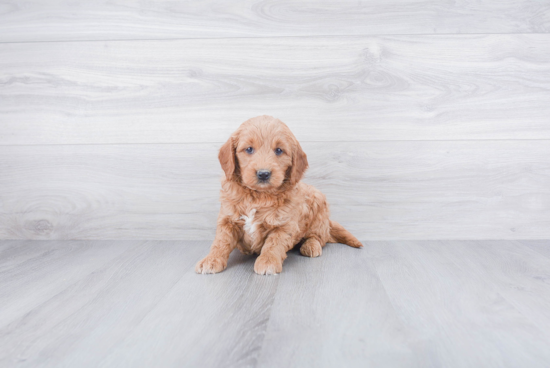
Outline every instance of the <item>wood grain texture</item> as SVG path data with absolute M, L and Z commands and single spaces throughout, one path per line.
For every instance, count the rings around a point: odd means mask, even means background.
M 149 241 L 134 244 L 130 241 L 0 241 L 0 250 L 11 249 L 14 244 L 28 252 L 26 265 L 19 267 L 24 255 L 20 254 L 13 264 L 5 263 L 12 271 L 9 277 L 0 277 L 0 305 L 20 306 L 24 311 L 0 314 L 7 323 L 0 324 L 0 366 L 5 367 L 256 367 L 366 367 L 545 367 L 550 359 L 550 340 L 547 314 L 550 289 L 546 282 L 550 259 L 541 257 L 527 246 L 536 242 L 496 241 L 399 241 L 365 242 L 365 249 L 353 249 L 340 244 L 328 244 L 320 258 L 312 259 L 301 256 L 297 249 L 290 252 L 282 274 L 275 276 L 260 276 L 252 273 L 255 257 L 232 253 L 227 270 L 217 275 L 196 275 L 192 265 L 208 251 L 209 242 Z M 51 272 L 49 281 L 57 291 L 46 298 L 42 290 L 49 282 L 33 272 Z M 76 266 L 85 263 L 78 278 L 71 278 Z
M 550 286 L 548 282 L 550 278 L 550 258 L 541 255 L 537 250 L 544 243 L 547 250 L 550 245 L 549 240 L 539 241 L 507 242 L 493 241 L 480 243 L 480 244 L 462 242 L 448 251 L 452 256 L 465 261 L 473 274 L 480 279 L 490 280 L 496 290 L 512 305 L 535 324 L 550 338 L 550 316 L 547 312 L 550 308 Z M 473 249 L 474 244 L 479 245 Z M 491 258 L 490 262 L 485 258 Z
M 13 320 L 10 324 L 0 327 L 1 365 L 54 367 L 65 366 L 108 366 L 118 352 L 140 351 L 147 352 L 147 359 L 142 353 L 115 358 L 113 366 L 157 366 L 160 357 L 164 356 L 162 366 L 176 366 L 169 360 L 176 357 L 190 366 L 205 364 L 210 367 L 225 365 L 233 360 L 237 366 L 244 352 L 247 357 L 248 348 L 253 355 L 261 343 L 261 334 L 277 283 L 277 278 L 266 278 L 255 275 L 250 264 L 251 258 L 236 254 L 231 259 L 226 276 L 234 280 L 229 284 L 215 277 L 203 277 L 194 273 L 194 264 L 208 252 L 208 243 L 154 242 L 150 241 L 132 245 L 131 250 L 120 254 L 113 244 L 88 244 L 87 249 L 113 259 L 106 263 L 104 259 L 88 258 L 89 264 L 94 265 L 96 271 L 87 270 L 86 277 L 67 283 L 53 283 L 62 291 L 43 301 L 25 313 L 19 313 L 14 320 L 13 313 L 4 316 Z M 16 285 L 2 278 L 1 285 L 6 292 L 1 294 L 6 303 L 28 309 L 28 300 L 38 293 L 43 282 L 35 280 L 22 280 Z M 53 261 L 44 260 L 48 266 L 55 264 L 59 273 L 63 274 L 82 257 L 66 254 Z M 224 350 L 217 349 L 217 354 L 208 354 L 215 346 L 207 346 L 208 339 L 225 342 Z M 55 242 L 55 249 L 62 252 L 71 248 L 75 242 Z M 132 346 L 132 336 L 136 338 L 147 346 Z M 237 266 L 245 260 L 249 267 Z M 20 272 L 29 275 L 29 269 Z M 29 297 L 21 298 L 22 292 Z M 161 349 L 157 356 L 155 349 Z M 193 355 L 198 361 L 193 363 Z
M 532 240 L 528 241 L 520 241 L 521 244 L 530 248 L 549 259 L 550 259 L 550 241 L 546 240 L 542 240 L 534 241 L 536 240 Z
M 258 365 L 262 367 L 305 367 L 309 366 L 330 367 L 401 367 L 422 366 L 418 360 L 411 342 L 414 338 L 410 330 L 398 317 L 372 262 L 369 249 L 355 249 L 339 244 L 329 244 L 324 249 L 321 257 L 313 259 L 301 256 L 297 250 L 290 252 L 280 276 L 277 295 L 273 304 Z
M 452 141 L 440 142 L 398 141 L 359 143 L 303 143 L 311 166 L 304 181 L 314 185 L 326 194 L 331 205 L 332 217 L 340 222 L 361 239 L 516 239 L 521 238 L 544 239 L 550 236 L 550 143 L 546 141 Z M 219 180 L 222 174 L 217 158 L 219 144 L 123 145 L 0 146 L 0 238 L 8 239 L 213 239 L 218 208 Z
M 27 315 L 32 309 L 42 305 L 53 298 L 65 289 L 78 282 L 97 270 L 105 263 L 111 262 L 130 248 L 139 247 L 143 241 L 118 242 L 114 244 L 110 242 L 95 243 L 92 247 L 88 241 L 62 243 L 56 242 L 30 242 L 21 243 L 10 254 L 2 253 L 2 260 L 3 266 L 0 272 L 2 283 L 0 290 L 0 296 L 3 300 L 0 304 L 0 328 L 4 328 L 15 320 Z M 35 289 L 30 293 L 25 287 L 31 283 Z
M 341 0 L 337 2 L 326 0 L 275 1 L 271 0 L 256 1 L 244 0 L 227 2 L 212 0 L 135 2 L 127 0 L 93 2 L 79 1 L 37 0 L 22 2 L 13 0 L 0 2 L 0 42 L 79 40 L 209 38 L 338 35 L 396 34 L 484 33 L 545 33 L 550 31 L 550 5 L 544 1 L 509 0 L 493 1 L 446 1 L 428 0 L 398 1 L 371 0 L 367 1 Z
M 545 332 L 547 324 L 520 310 L 493 285 L 494 278 L 499 278 L 502 274 L 492 274 L 493 277 L 481 277 L 468 266 L 463 258 L 454 256 L 452 250 L 464 242 L 413 242 L 400 241 L 394 242 L 367 243 L 366 250 L 373 258 L 373 262 L 395 310 L 403 323 L 413 331 L 417 349 L 422 351 L 420 367 L 460 366 L 511 367 L 522 365 L 533 367 L 544 367 L 550 359 L 549 339 Z M 486 262 L 498 267 L 502 264 L 498 256 L 501 246 L 510 244 L 501 241 L 488 244 L 492 258 Z M 480 260 L 476 252 L 478 247 L 483 247 L 487 242 L 468 242 L 464 248 L 467 253 Z M 476 271 L 483 271 L 483 266 L 477 265 Z M 550 289 L 547 289 L 541 298 L 546 298 Z M 536 280 L 531 280 L 531 285 L 538 284 Z M 526 259 L 533 256 L 526 254 Z
M 110 351 L 100 362 L 99 367 L 143 367 L 149 367 L 157 365 L 171 367 L 255 367 L 260 353 L 267 324 L 279 281 L 279 277 L 264 277 L 253 273 L 254 257 L 246 256 L 234 251 L 229 260 L 227 270 L 221 274 L 209 276 L 194 274 L 194 267 L 188 271 L 153 310 L 132 330 L 118 346 Z M 195 259 L 195 262 L 207 254 L 210 243 L 201 241 L 201 256 Z M 182 244 L 180 249 L 186 249 L 188 244 Z M 145 354 L 135 354 L 141 351 Z
M 408 36 L 197 40 L 0 44 L 0 145 L 60 144 L 224 142 L 242 121 L 257 115 L 270 114 L 287 122 L 300 141 L 445 140 L 472 139 L 550 139 L 550 47 L 550 35 L 456 35 L 452 36 Z

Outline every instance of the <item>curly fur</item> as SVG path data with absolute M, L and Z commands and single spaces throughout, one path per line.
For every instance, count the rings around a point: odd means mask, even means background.
M 269 116 L 260 116 L 246 121 L 237 129 L 220 149 L 219 160 L 225 174 L 220 195 L 221 207 L 217 223 L 216 236 L 208 256 L 199 262 L 196 267 L 196 273 L 215 273 L 223 271 L 226 267 L 229 254 L 236 248 L 246 254 L 259 254 L 254 267 L 255 272 L 261 274 L 275 274 L 281 272 L 286 253 L 298 243 L 302 243 L 300 251 L 305 256 L 314 257 L 321 256 L 322 248 L 328 242 L 339 242 L 358 248 L 363 246 L 354 236 L 337 223 L 329 219 L 329 210 L 326 198 L 319 190 L 300 181 L 308 167 L 307 157 L 297 140 L 287 126 L 279 120 Z M 268 182 L 260 182 L 257 177 L 257 170 L 267 170 L 272 173 Z M 278 148 L 282 149 L 282 153 L 278 155 L 274 152 Z M 249 147 L 253 149 L 253 153 L 246 152 Z

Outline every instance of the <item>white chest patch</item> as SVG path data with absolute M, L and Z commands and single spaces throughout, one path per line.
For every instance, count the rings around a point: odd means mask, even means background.
M 257 209 L 253 209 L 249 212 L 248 216 L 243 215 L 239 218 L 245 220 L 244 229 L 252 238 L 254 238 L 254 234 L 257 228 L 257 224 L 254 223 L 254 217 Z

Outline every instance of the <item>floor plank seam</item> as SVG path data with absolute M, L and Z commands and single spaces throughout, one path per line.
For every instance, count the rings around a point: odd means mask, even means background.
M 262 340 L 258 352 L 257 356 L 255 358 L 255 362 L 252 368 L 257 368 L 261 359 L 265 346 L 265 337 L 267 334 L 269 325 L 272 315 L 273 307 L 278 297 L 279 293 L 279 287 L 281 274 L 275 275 L 277 278 L 277 283 L 275 292 L 271 303 L 269 307 L 269 313 L 265 322 L 265 327 L 261 336 Z M 267 277 L 273 277 L 272 275 Z
M 126 331 L 126 337 L 119 340 L 113 345 L 105 351 L 100 361 L 99 366 L 102 366 L 106 358 L 113 352 L 117 349 L 124 344 L 128 337 L 132 335 L 132 332 L 136 330 L 141 324 L 165 299 L 170 293 L 176 285 L 180 282 L 182 278 L 190 272 L 191 271 L 184 272 L 178 280 L 172 284 L 170 288 L 166 291 L 162 297 L 158 299 L 156 303 L 149 308 L 146 313 L 141 316 L 140 320 L 135 323 L 131 328 Z M 190 270 L 193 272 L 195 270 Z

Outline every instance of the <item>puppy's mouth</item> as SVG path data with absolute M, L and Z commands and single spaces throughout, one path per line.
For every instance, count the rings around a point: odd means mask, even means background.
M 276 188 L 276 184 L 271 179 L 257 179 L 251 188 L 252 189 L 258 191 L 267 191 L 272 190 Z

